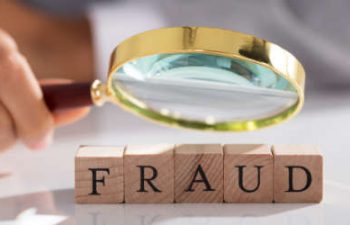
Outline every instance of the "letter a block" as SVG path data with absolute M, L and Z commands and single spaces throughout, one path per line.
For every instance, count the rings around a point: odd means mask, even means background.
M 317 203 L 322 200 L 323 190 L 323 162 L 322 155 L 320 154 L 315 146 L 301 145 L 273 145 L 274 163 L 274 199 L 276 203 Z
M 273 158 L 270 145 L 263 145 L 255 144 L 249 145 L 232 144 L 224 146 L 224 201 L 230 203 L 272 203 L 273 199 Z
M 125 185 L 125 203 L 174 203 L 174 145 L 159 144 L 161 145 L 146 145 L 142 146 L 134 145 L 127 146 L 124 157 Z
M 75 159 L 75 198 L 77 203 L 123 203 L 124 191 L 123 166 L 123 157 L 124 147 L 114 147 L 92 146 L 81 146 L 79 149 Z
M 192 145 L 185 144 L 176 146 L 175 151 L 175 201 L 179 203 L 218 203 L 223 202 L 223 153 L 222 146 L 218 144 Z

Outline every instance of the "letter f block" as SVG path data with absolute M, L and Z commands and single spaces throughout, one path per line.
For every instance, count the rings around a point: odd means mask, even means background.
M 115 147 L 93 146 L 81 146 L 78 151 L 75 158 L 75 199 L 77 203 L 97 203 L 101 204 L 108 203 L 122 203 L 124 199 L 124 189 L 123 166 L 123 157 L 124 147 Z
M 256 144 L 229 144 L 224 146 L 224 201 L 230 203 L 272 203 L 273 199 L 273 158 L 270 145 Z
M 127 146 L 124 157 L 124 168 L 125 190 L 125 203 L 174 203 L 174 145 L 160 144 L 158 145 L 131 145 Z
M 323 161 L 322 156 L 315 146 L 301 145 L 273 145 L 274 163 L 274 199 L 276 203 L 318 203 L 322 200 L 323 190 Z

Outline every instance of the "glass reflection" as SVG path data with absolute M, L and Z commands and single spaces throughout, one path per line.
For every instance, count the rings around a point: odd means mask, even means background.
M 0 198 L 0 225 L 53 225 L 57 224 L 64 225 L 154 225 L 156 224 L 167 225 L 203 224 L 208 225 L 230 225 L 234 224 L 241 225 L 255 224 L 260 225 L 269 225 L 273 224 L 284 225 L 297 225 L 304 224 L 311 225 L 334 224 L 347 224 L 347 220 L 342 219 L 347 218 L 349 203 L 343 200 L 350 195 L 349 189 L 340 188 L 336 186 L 326 183 L 326 192 L 331 194 L 331 198 L 326 199 L 320 204 L 158 204 L 126 204 L 104 205 L 78 205 L 74 203 L 74 192 L 72 189 L 68 190 L 48 191 L 9 197 Z

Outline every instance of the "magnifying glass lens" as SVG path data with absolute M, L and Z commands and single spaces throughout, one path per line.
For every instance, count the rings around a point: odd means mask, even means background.
M 280 113 L 288 109 L 298 101 L 298 96 L 296 91 L 288 81 L 268 68 L 249 61 L 208 54 L 196 53 L 177 53 L 175 54 L 159 54 L 140 58 L 122 65 L 112 76 L 112 91 L 118 92 L 117 97 L 128 101 L 135 106 L 155 112 L 167 117 L 192 121 L 197 121 L 209 124 L 221 123 L 229 121 L 242 121 L 266 118 Z

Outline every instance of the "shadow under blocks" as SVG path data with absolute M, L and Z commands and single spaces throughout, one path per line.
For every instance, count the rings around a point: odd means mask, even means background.
M 76 203 L 98 204 L 111 203 L 226 203 L 318 203 L 322 200 L 323 192 L 323 159 L 321 154 L 314 145 L 277 145 L 255 144 L 177 144 L 159 144 L 154 145 L 100 146 L 81 146 L 78 150 L 75 160 L 75 197 Z

